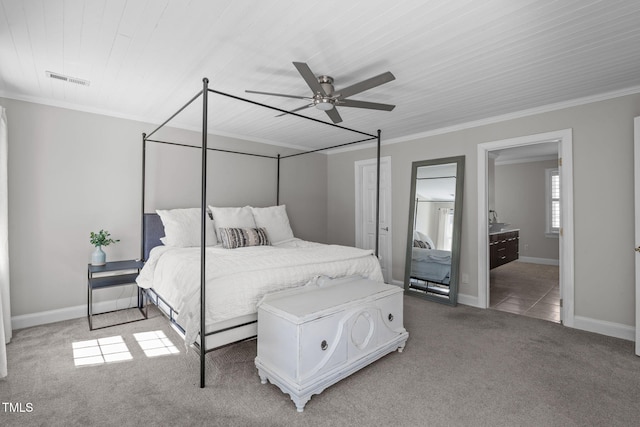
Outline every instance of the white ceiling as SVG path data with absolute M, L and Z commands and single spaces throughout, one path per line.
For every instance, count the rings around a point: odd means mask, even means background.
M 334 76 L 336 90 L 389 70 L 397 79 L 352 98 L 398 105 L 392 112 L 339 107 L 345 126 L 373 133 L 382 128 L 383 141 L 396 141 L 442 129 L 585 98 L 640 92 L 640 1 L 634 0 L 484 0 L 386 1 L 382 0 L 262 1 L 201 0 L 185 1 L 151 0 L 0 0 L 0 96 L 160 123 L 202 88 L 202 77 L 208 77 L 212 88 L 289 110 L 305 104 L 301 100 L 243 93 L 247 89 L 307 96 L 310 92 L 291 61 L 306 62 L 315 73 Z M 335 130 L 289 116 L 274 119 L 275 112 L 217 96 L 210 103 L 210 132 L 290 145 L 317 147 L 329 141 L 359 140 L 359 135 L 335 136 Z M 175 125 L 198 130 L 201 114 L 195 106 L 178 117 Z M 47 70 L 91 81 L 88 88 L 47 78 Z M 302 114 L 328 121 L 325 113 L 310 108 Z

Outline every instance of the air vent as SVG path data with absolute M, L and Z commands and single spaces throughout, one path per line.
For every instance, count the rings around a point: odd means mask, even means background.
M 81 85 L 85 86 L 89 86 L 90 85 L 90 81 L 82 79 L 75 77 L 65 75 L 49 71 L 46 71 L 46 73 L 47 77 L 67 82 Z

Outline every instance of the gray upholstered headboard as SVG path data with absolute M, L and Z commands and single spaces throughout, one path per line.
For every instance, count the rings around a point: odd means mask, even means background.
M 144 224 L 143 247 L 143 252 L 144 260 L 148 260 L 149 254 L 152 249 L 157 246 L 164 245 L 159 239 L 165 236 L 164 227 L 160 217 L 157 213 L 145 213 L 143 217 Z

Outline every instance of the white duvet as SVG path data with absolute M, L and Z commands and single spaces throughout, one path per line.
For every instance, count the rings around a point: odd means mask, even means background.
M 442 264 L 451 264 L 451 251 L 413 247 L 412 250 L 412 260 L 417 261 L 421 261 L 437 263 Z
M 293 239 L 277 245 L 226 249 L 219 247 L 207 247 L 206 252 L 206 313 L 207 325 L 256 312 L 256 304 L 266 293 L 296 286 L 300 286 L 317 276 L 342 277 L 357 275 L 382 283 L 383 279 L 379 262 L 370 250 L 334 245 L 328 245 Z M 185 340 L 190 344 L 194 342 L 200 330 L 200 248 L 176 248 L 161 246 L 153 249 L 137 280 L 138 285 L 144 288 L 152 288 L 178 312 L 177 321 L 186 331 Z

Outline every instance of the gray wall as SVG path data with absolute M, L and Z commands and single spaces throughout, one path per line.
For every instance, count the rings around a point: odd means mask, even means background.
M 557 168 L 557 160 L 539 161 L 495 166 L 495 209 L 498 214 L 499 221 L 509 223 L 513 226 L 520 229 L 520 242 L 519 253 L 520 257 L 526 257 L 539 258 L 547 260 L 559 260 L 559 241 L 557 237 L 546 237 L 546 193 L 545 189 L 546 169 L 551 168 Z
M 139 254 L 140 134 L 153 128 L 149 124 L 0 98 L 9 118 L 9 207 L 12 316 L 83 305 L 86 301 L 86 267 L 92 248 L 87 240 L 90 231 L 105 228 L 122 241 L 106 250 L 111 260 L 135 258 Z M 626 325 L 634 325 L 634 302 L 633 117 L 640 115 L 640 93 L 619 98 L 383 146 L 382 155 L 392 157 L 393 251 L 392 275 L 394 280 L 403 280 L 406 232 L 407 234 L 411 162 L 465 154 L 466 166 L 462 237 L 461 271 L 470 276 L 469 284 L 461 284 L 460 292 L 471 297 L 477 296 L 477 144 L 562 129 L 573 128 L 575 268 L 575 315 Z M 352 245 L 355 238 L 354 161 L 376 157 L 373 147 L 326 156 L 283 161 L 281 202 L 287 204 L 295 234 L 305 239 Z M 214 205 L 260 204 L 248 199 L 253 197 L 266 204 L 272 203 L 273 189 L 263 177 L 273 172 L 269 166 L 224 163 L 215 167 L 225 171 L 210 187 L 219 191 Z M 198 183 L 185 185 L 178 177 L 192 176 L 200 167 L 184 166 L 175 155 L 157 154 L 160 167 L 149 174 L 161 181 L 148 197 L 151 207 L 191 206 L 199 201 Z M 225 138 L 216 138 L 216 145 L 249 147 L 284 154 L 287 150 Z M 186 140 L 198 138 L 194 132 L 171 130 Z M 246 197 L 246 193 L 263 181 L 266 187 Z M 605 203 L 593 204 L 593 194 L 602 194 Z M 107 299 L 121 296 L 117 294 L 101 297 Z
M 89 232 L 105 228 L 122 241 L 106 248 L 108 260 L 134 259 L 140 255 L 141 135 L 154 129 L 155 125 L 8 99 L 0 98 L 0 104 L 7 108 L 9 131 L 9 223 L 12 317 L 86 305 L 86 269 L 93 248 L 89 242 Z M 311 154 L 281 161 L 281 203 L 286 203 L 294 233 L 300 238 L 326 242 L 326 154 Z M 267 206 L 275 203 L 276 161 L 214 152 L 209 154 L 208 202 L 219 206 Z M 147 211 L 151 212 L 156 208 L 194 207 L 200 204 L 200 158 L 198 150 L 149 145 Z M 290 153 L 290 149 L 211 135 L 210 146 L 274 155 Z M 199 144 L 200 136 L 194 132 L 170 129 L 158 134 L 157 138 Z M 134 295 L 132 287 L 96 292 L 95 301 L 100 302 Z
M 627 96 L 438 135 L 420 138 L 411 141 L 383 146 L 382 156 L 392 156 L 393 210 L 393 279 L 402 281 L 404 272 L 405 242 L 407 233 L 411 166 L 412 161 L 462 155 L 466 155 L 466 168 L 462 236 L 461 273 L 468 273 L 471 281 L 460 285 L 460 292 L 470 297 L 477 297 L 478 226 L 477 221 L 478 200 L 477 189 L 477 144 L 564 129 L 573 128 L 575 269 L 575 315 L 632 326 L 635 318 L 634 264 L 633 151 L 633 118 L 640 115 L 640 94 Z M 328 168 L 328 240 L 346 244 L 354 244 L 354 161 L 375 157 L 375 149 L 369 149 L 330 154 Z M 594 203 L 594 195 L 602 195 L 604 203 Z

